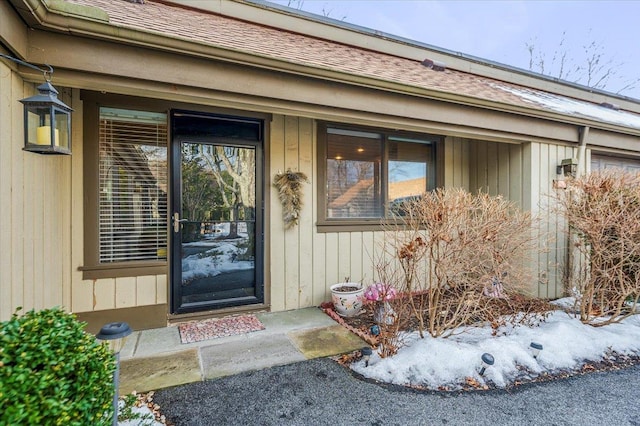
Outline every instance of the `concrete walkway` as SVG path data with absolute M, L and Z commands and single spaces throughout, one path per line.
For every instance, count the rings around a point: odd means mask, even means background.
M 133 332 L 120 354 L 121 361 L 119 394 L 124 395 L 134 391 L 142 392 L 211 379 L 321 357 L 331 356 L 353 351 L 367 345 L 360 338 L 335 322 L 318 308 L 307 308 L 283 312 L 255 314 L 265 327 L 264 330 L 238 335 L 208 340 L 196 343 L 182 344 L 177 326 Z

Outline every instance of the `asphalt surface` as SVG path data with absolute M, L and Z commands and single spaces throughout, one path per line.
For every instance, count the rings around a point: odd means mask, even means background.
M 640 365 L 610 372 L 598 372 L 543 383 L 531 384 L 509 390 L 498 390 L 455 393 L 421 392 L 401 387 L 377 384 L 352 375 L 348 370 L 329 359 L 324 358 L 156 391 L 154 398 L 167 418 L 177 426 L 190 425 L 451 425 L 640 425 Z

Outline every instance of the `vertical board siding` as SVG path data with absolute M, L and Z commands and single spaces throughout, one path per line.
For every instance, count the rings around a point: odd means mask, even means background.
M 553 182 L 555 178 L 555 167 L 565 158 L 570 158 L 576 154 L 573 148 L 556 145 L 536 143 L 531 143 L 524 146 L 523 157 L 523 165 L 525 180 L 523 184 L 523 208 L 528 209 L 539 218 L 540 229 L 537 234 L 538 240 L 538 249 L 532 267 L 536 281 L 534 294 L 540 297 L 553 299 L 564 295 L 568 245 L 566 233 L 566 222 L 555 209 Z
M 521 206 L 522 202 L 522 187 L 523 183 L 522 162 L 522 145 L 470 140 L 468 141 L 471 160 L 468 167 L 471 175 L 469 186 L 471 193 L 484 192 L 494 196 L 500 195 Z
M 13 296 L 14 288 L 12 282 L 13 266 L 12 255 L 13 247 L 12 243 L 14 230 L 12 224 L 12 178 L 14 171 L 12 156 L 14 141 L 14 127 L 11 120 L 11 111 L 16 101 L 12 90 L 13 84 L 13 72 L 5 65 L 0 62 L 0 219 L 0 268 L 0 320 L 8 320 L 16 307 Z
M 314 240 L 312 231 L 314 227 L 314 217 L 313 210 L 315 206 L 313 202 L 313 185 L 310 183 L 303 184 L 304 198 L 299 223 L 300 235 L 298 273 L 300 284 L 299 300 L 298 302 L 300 307 L 312 306 L 314 298 L 314 282 L 312 274 L 309 272 L 313 270 L 313 258 L 314 254 L 313 250 Z M 313 139 L 314 128 L 313 121 L 306 118 L 299 118 L 299 155 L 298 170 L 302 172 L 308 177 L 310 182 L 313 175 L 314 148 Z
M 300 238 L 300 233 L 305 231 L 298 225 L 285 231 L 284 257 L 287 262 L 285 269 L 285 291 L 286 295 L 285 304 L 285 309 L 296 309 L 300 307 L 299 303 L 301 286 L 299 266 L 300 258 L 299 254 Z M 299 171 L 300 138 L 299 129 L 299 120 L 297 117 L 285 116 L 284 143 L 284 164 L 283 171 L 290 169 L 293 171 Z
M 167 303 L 168 282 L 166 275 L 94 280 L 83 280 L 81 271 L 84 255 L 82 188 L 83 153 L 82 104 L 77 90 L 61 92 L 65 101 L 75 109 L 72 120 L 73 156 L 42 156 L 22 151 L 22 109 L 13 105 L 34 91 L 33 85 L 25 83 L 5 65 L 0 64 L 0 198 L 0 216 L 9 220 L 0 221 L 0 320 L 8 319 L 18 305 L 28 309 L 61 305 L 76 312 L 83 312 Z M 268 168 L 265 172 L 265 190 L 270 192 L 266 218 L 269 237 L 267 251 L 267 300 L 275 311 L 313 306 L 330 299 L 329 286 L 348 278 L 366 283 L 377 281 L 375 264 L 386 255 L 384 245 L 388 236 L 384 231 L 320 233 L 316 231 L 317 210 L 315 181 L 320 160 L 316 158 L 315 124 L 312 119 L 274 114 L 270 128 Z M 535 143 L 518 145 L 447 137 L 444 144 L 444 186 L 465 188 L 473 192 L 485 191 L 493 195 L 502 195 L 534 213 L 545 211 L 538 203 L 546 193 L 550 193 L 555 167 L 562 159 L 573 157 L 573 148 Z M 566 223 L 549 213 L 545 213 L 545 233 L 559 235 L 553 242 L 541 243 L 535 273 L 538 278 L 537 291 L 540 296 L 552 298 L 562 295 L 563 270 L 567 249 L 562 232 Z M 304 172 L 311 181 L 303 187 L 304 204 L 299 224 L 286 231 L 282 219 L 282 207 L 273 184 L 273 175 L 288 168 Z
M 552 299 L 563 296 L 565 284 L 567 252 L 566 222 L 558 214 L 553 200 L 554 190 L 552 186 L 555 178 L 555 168 L 564 159 L 576 155 L 573 148 L 559 145 L 536 143 L 519 145 L 469 140 L 472 161 L 471 168 L 470 190 L 475 192 L 484 191 L 491 195 L 500 195 L 513 202 L 521 208 L 529 211 L 539 219 L 540 230 L 532 230 L 538 242 L 537 250 L 532 257 L 532 282 L 530 287 L 532 294 L 540 297 Z
M 563 295 L 567 245 L 564 220 L 557 214 L 552 196 L 554 192 L 552 185 L 555 175 L 555 167 L 565 158 L 571 158 L 575 153 L 573 148 L 558 145 L 535 143 L 520 145 L 478 141 L 470 141 L 472 154 L 475 163 L 471 168 L 476 170 L 470 189 L 477 191 L 484 190 L 493 195 L 501 195 L 538 217 L 541 229 L 535 234 L 539 242 L 532 267 L 534 280 L 531 287 L 534 295 L 546 298 L 555 298 Z
M 471 175 L 471 171 L 469 166 L 470 150 L 470 145 L 466 139 L 455 137 L 446 137 L 444 147 L 445 152 L 444 157 L 444 176 L 445 178 L 444 187 L 449 188 L 453 187 L 460 188 L 469 189 L 470 182 L 476 178 Z
M 271 202 L 268 209 L 269 215 L 269 232 L 270 258 L 268 272 L 271 276 L 268 280 L 270 284 L 270 302 L 272 310 L 280 311 L 285 309 L 286 288 L 285 275 L 285 233 L 282 218 L 282 207 L 279 201 L 277 191 L 273 186 L 273 178 L 274 174 L 285 170 L 285 117 L 281 115 L 274 115 L 270 127 L 271 132 L 270 139 L 270 163 L 271 170 L 267 171 L 266 176 L 265 190 L 271 190 Z
M 25 81 L 4 64 L 0 64 L 0 201 L 0 253 L 0 320 L 8 320 L 18 307 L 22 307 L 23 311 L 60 306 L 71 309 L 68 269 L 70 265 L 70 220 L 69 209 L 71 196 L 69 184 L 71 159 L 67 156 L 48 156 L 22 151 L 24 137 L 22 105 L 18 101 L 35 93 L 35 85 Z M 67 103 L 69 91 L 60 90 L 62 100 Z
M 10 216 L 13 230 L 10 246 L 11 264 L 11 285 L 13 289 L 12 294 L 12 309 L 22 306 L 26 311 L 34 307 L 30 304 L 30 295 L 25 295 L 25 278 L 24 274 L 25 258 L 24 254 L 25 246 L 23 236 L 25 232 L 24 201 L 27 190 L 24 185 L 25 153 L 20 149 L 22 144 L 22 117 L 18 113 L 19 109 L 15 107 L 15 101 L 31 94 L 25 92 L 22 80 L 13 74 L 11 92 L 11 101 L 14 105 L 11 109 L 11 122 L 6 124 L 12 127 L 10 140 L 2 142 L 12 145 L 9 160 L 13 166 L 10 185 L 11 190 L 10 203 L 12 208 Z M 27 259 L 31 258 L 33 253 L 29 253 Z M 17 127 L 14 123 L 20 123 Z

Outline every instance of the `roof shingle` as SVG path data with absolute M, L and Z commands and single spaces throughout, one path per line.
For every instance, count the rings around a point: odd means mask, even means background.
M 66 0 L 72 3 L 101 8 L 107 13 L 113 26 L 151 33 L 278 60 L 313 68 L 334 71 L 403 85 L 417 89 L 446 93 L 486 101 L 592 119 L 633 128 L 640 129 L 640 114 L 618 111 L 626 116 L 619 118 L 609 110 L 604 114 L 598 114 L 598 105 L 584 101 L 570 99 L 570 101 L 591 108 L 591 114 L 584 114 L 584 108 L 575 108 L 571 110 L 552 108 L 544 100 L 547 93 L 533 89 L 526 89 L 527 94 L 523 95 L 523 87 L 513 84 L 456 70 L 437 71 L 424 66 L 417 61 L 283 30 L 212 13 L 148 0 L 143 5 L 120 0 Z M 559 98 L 569 98 L 553 95 Z

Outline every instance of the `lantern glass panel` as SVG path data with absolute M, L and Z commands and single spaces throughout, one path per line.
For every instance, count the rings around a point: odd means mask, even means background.
M 55 117 L 56 137 L 56 141 L 55 145 L 68 149 L 70 148 L 69 144 L 70 138 L 69 132 L 70 128 L 70 115 L 66 112 L 55 109 L 54 111 Z
M 34 107 L 36 106 L 26 108 L 27 120 L 27 141 L 29 144 L 42 145 L 50 145 L 51 137 L 51 121 L 50 108 L 46 107 Z

